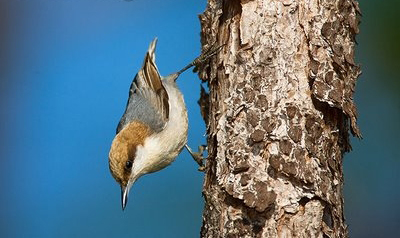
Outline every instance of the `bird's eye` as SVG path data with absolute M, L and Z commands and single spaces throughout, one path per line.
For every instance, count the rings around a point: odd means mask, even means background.
M 130 160 L 128 160 L 125 165 L 125 167 L 128 171 L 129 170 L 132 168 L 132 161 Z

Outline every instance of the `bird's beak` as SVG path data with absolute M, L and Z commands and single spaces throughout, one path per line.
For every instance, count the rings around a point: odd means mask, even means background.
M 126 186 L 127 187 L 122 187 L 121 185 L 121 198 L 122 206 L 122 210 L 124 210 L 126 206 L 129 192 L 130 188 Z
M 136 180 L 136 179 L 132 180 L 129 180 L 126 186 L 121 186 L 121 197 L 122 209 L 123 211 L 126 207 L 128 199 L 129 192 L 132 186 Z

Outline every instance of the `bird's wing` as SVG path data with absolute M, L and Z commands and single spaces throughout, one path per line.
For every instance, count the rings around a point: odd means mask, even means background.
M 139 120 L 147 124 L 156 132 L 161 131 L 168 120 L 169 114 L 169 110 L 168 95 L 162 83 L 160 74 L 155 63 L 155 50 L 157 39 L 154 39 L 150 45 L 145 57 L 143 65 L 135 77 L 130 87 L 129 98 L 125 112 L 117 128 L 117 133 L 128 123 L 133 120 Z
M 169 110 L 168 95 L 162 83 L 160 74 L 155 63 L 155 50 L 157 39 L 154 39 L 150 45 L 144 61 L 142 69 L 138 72 L 136 80 L 137 86 L 136 94 L 137 93 L 141 95 L 148 100 L 161 115 L 163 120 L 167 122 L 169 115 Z

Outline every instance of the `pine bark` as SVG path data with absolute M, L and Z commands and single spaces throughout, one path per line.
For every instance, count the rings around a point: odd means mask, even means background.
M 361 71 L 354 61 L 355 36 L 358 32 L 358 2 L 351 0 L 209 0 L 207 8 L 200 16 L 202 44 L 205 49 L 215 43 L 225 46 L 208 65 L 200 69 L 200 77 L 209 84 L 209 96 L 203 90 L 200 102 L 207 125 L 208 139 L 208 154 L 203 192 L 205 203 L 200 237 L 348 237 L 343 211 L 343 177 L 342 162 L 344 153 L 350 150 L 349 130 L 356 136 L 361 136 L 356 123 L 357 116 L 353 96 L 356 81 Z

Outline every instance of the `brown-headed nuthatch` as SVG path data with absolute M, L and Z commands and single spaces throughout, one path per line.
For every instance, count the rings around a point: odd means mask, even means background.
M 219 48 L 202 55 L 190 64 L 178 72 L 165 77 L 161 77 L 155 63 L 155 50 L 157 39 L 154 39 L 151 43 L 145 57 L 143 65 L 135 77 L 130 87 L 129 96 L 125 111 L 117 127 L 117 133 L 112 143 L 109 155 L 109 167 L 112 175 L 121 187 L 122 205 L 122 209 L 125 209 L 129 192 L 130 189 L 137 179 L 143 175 L 161 170 L 173 162 L 187 142 L 188 122 L 187 111 L 182 94 L 178 88 L 175 81 L 181 73 L 193 66 L 196 66 L 206 59 L 214 55 Z

